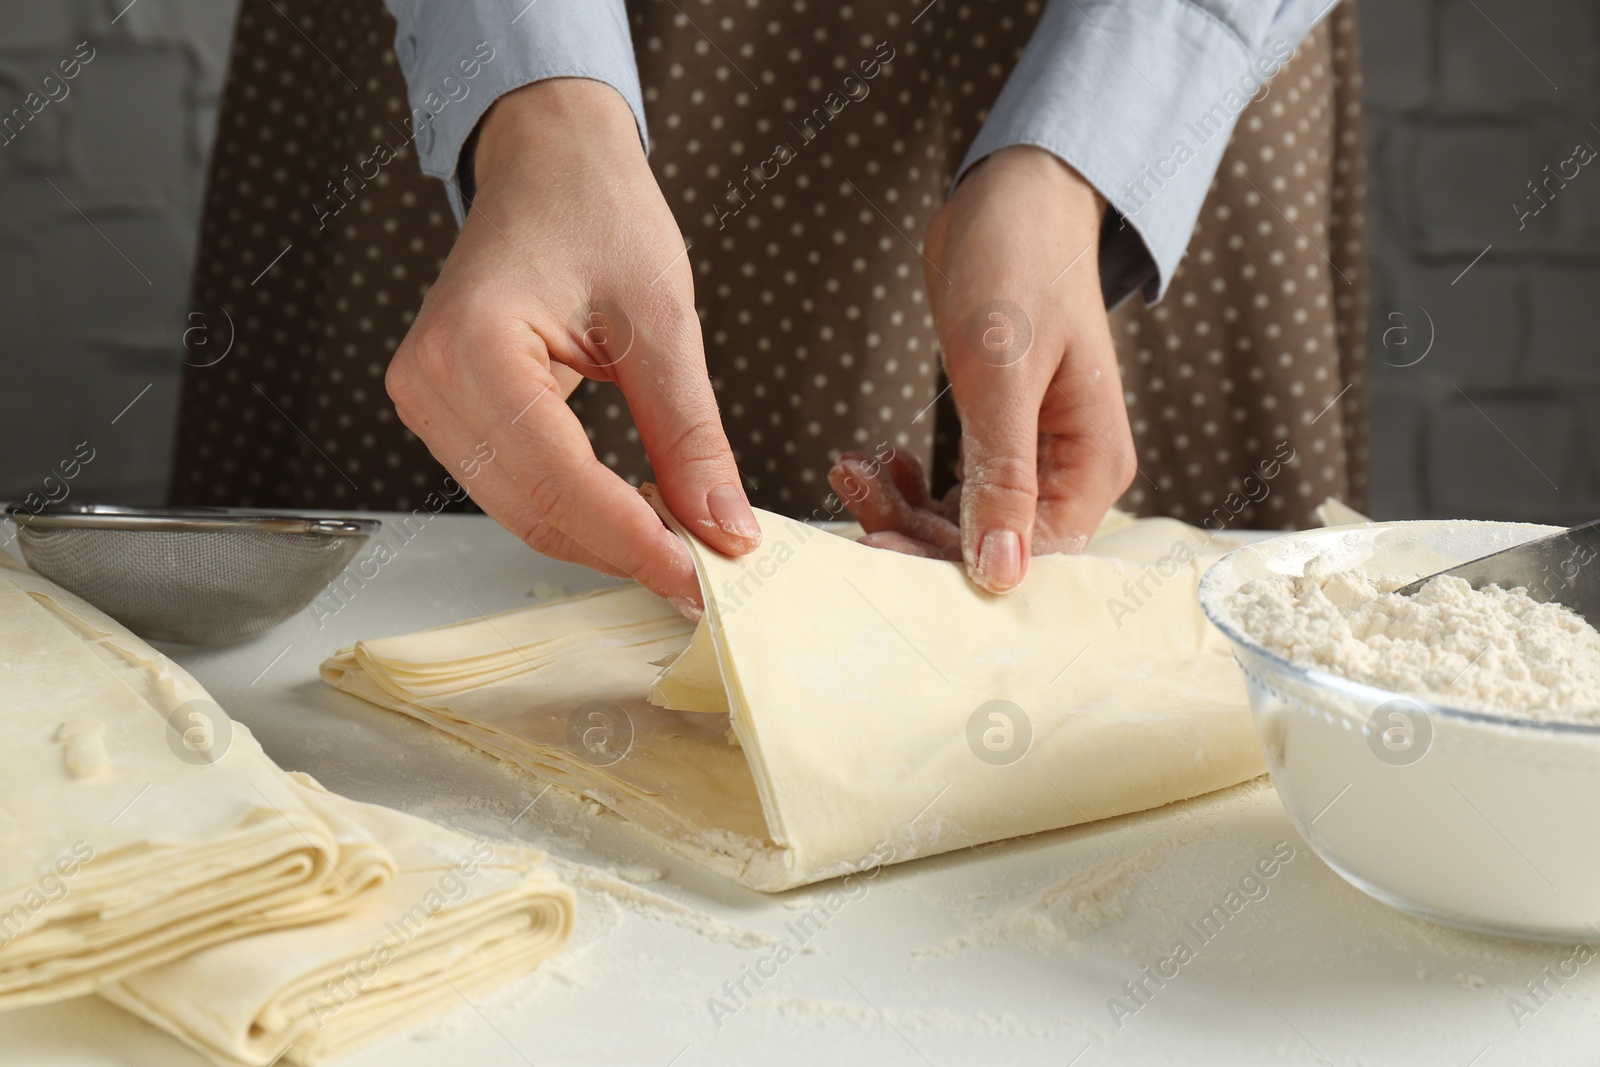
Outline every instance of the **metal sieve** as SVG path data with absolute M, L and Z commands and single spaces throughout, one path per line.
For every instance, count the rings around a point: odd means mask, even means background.
M 60 505 L 33 512 L 15 504 L 8 509 L 26 562 L 36 571 L 93 604 L 146 639 L 200 645 L 232 644 L 253 637 L 300 611 L 337 575 L 381 524 L 378 520 L 316 517 L 218 508 L 144 509 L 97 505 Z

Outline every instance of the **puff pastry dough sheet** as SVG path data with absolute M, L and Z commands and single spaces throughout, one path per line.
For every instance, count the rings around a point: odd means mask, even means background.
M 0 750 L 0 916 L 0 1008 L 97 991 L 222 1063 L 262 1067 L 275 1061 L 315 1064 L 457 1006 L 467 996 L 521 975 L 560 949 L 571 934 L 576 909 L 572 892 L 543 866 L 543 854 L 516 846 L 478 841 L 406 814 L 341 798 L 273 764 L 243 724 L 234 723 L 226 752 L 212 764 L 186 763 L 173 748 L 167 717 L 208 694 L 189 674 L 110 618 L 0 554 L 0 725 L 9 741 Z
M 592 797 L 704 863 L 739 881 L 770 851 L 764 816 L 743 752 L 728 744 L 727 717 L 653 707 L 646 699 L 660 670 L 654 663 L 683 651 L 694 628 L 663 600 L 634 584 L 418 633 L 361 642 L 324 662 L 322 678 L 338 688 L 421 720 L 572 791 Z
M 570 937 L 576 916 L 574 893 L 545 868 L 542 853 L 510 845 L 477 841 L 406 814 L 332 795 L 304 775 L 288 776 L 303 798 L 364 828 L 391 851 L 399 868 L 396 880 L 362 896 L 356 907 L 337 919 L 234 939 L 165 965 L 131 975 L 100 990 L 104 997 L 200 1049 L 216 1062 L 241 1067 L 263 1067 L 279 1060 L 311 1067 L 463 1004 L 464 1000 L 524 974 L 557 952 Z
M 693 632 L 662 601 L 633 586 L 344 650 L 325 664 L 323 677 L 341 688 L 422 719 L 606 803 L 680 850 L 759 890 L 779 890 L 871 866 L 1163 805 L 1263 774 L 1240 675 L 1222 638 L 1205 621 L 1194 596 L 1202 571 L 1237 542 L 1176 521 L 1111 515 L 1083 555 L 1034 558 L 1024 585 L 1005 597 L 972 586 L 958 564 L 887 553 L 760 510 L 764 541 L 757 552 L 732 560 L 706 548 L 680 527 L 694 555 L 709 610 Z M 634 745 L 621 760 L 597 767 L 567 733 L 576 710 L 599 699 L 626 710 Z
M 395 867 L 387 852 L 357 823 L 308 805 L 240 723 L 225 754 L 209 766 L 184 762 L 169 744 L 167 715 L 206 693 L 192 678 L 106 616 L 30 572 L 0 568 L 0 759 L 0 1009 L 77 995 L 109 980 L 251 932 L 335 916 L 348 910 L 361 893 L 393 879 Z

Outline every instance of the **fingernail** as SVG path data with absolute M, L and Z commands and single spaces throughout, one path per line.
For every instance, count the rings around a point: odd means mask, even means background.
M 679 613 L 692 622 L 699 622 L 703 615 L 703 609 L 690 598 L 678 596 L 669 597 L 669 602 Z
M 991 530 L 984 535 L 980 548 L 975 577 L 988 590 L 998 592 L 1007 591 L 1019 584 L 1022 578 L 1022 558 L 1020 537 L 1016 532 L 1007 530 Z
M 724 484 L 713 489 L 708 493 L 707 506 L 712 517 L 724 533 L 758 545 L 761 539 L 761 530 L 752 510 L 737 486 L 730 484 Z

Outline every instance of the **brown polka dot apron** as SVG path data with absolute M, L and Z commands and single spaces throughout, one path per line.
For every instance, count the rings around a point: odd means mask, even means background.
M 1346 2 L 1311 33 L 1261 97 L 1244 111 L 1211 185 L 1187 251 L 1162 302 L 1152 309 L 1132 300 L 1111 315 L 1140 472 L 1122 504 L 1136 513 L 1169 515 L 1214 529 L 1314 526 L 1311 510 L 1329 496 L 1364 509 L 1367 485 L 1364 174 L 1359 61 L 1354 8 Z
M 689 17 L 661 0 L 628 4 L 652 137 L 650 164 L 689 244 L 709 371 L 753 504 L 789 514 L 815 514 L 829 494 L 825 475 L 839 450 L 906 449 L 931 463 L 936 483 L 950 480 L 958 423 L 944 387 L 917 243 L 1039 15 L 1037 0 L 950 1 L 915 19 L 920 4 L 819 5 L 796 0 L 703 0 Z M 383 388 L 383 374 L 455 234 L 441 185 L 421 176 L 404 131 L 409 104 L 392 48 L 394 25 L 379 1 L 242 0 L 203 215 L 191 321 L 209 324 L 185 371 L 171 495 L 175 503 L 398 509 L 470 506 L 420 442 L 397 422 Z M 1152 310 L 1133 299 L 1112 315 L 1141 472 L 1124 506 L 1238 527 L 1304 525 L 1327 494 L 1361 505 L 1365 487 L 1363 199 L 1358 60 L 1351 2 L 1316 30 L 1242 117 L 1165 302 Z M 651 476 L 638 435 L 614 385 L 586 381 L 571 399 L 601 459 L 635 484 Z M 216 359 L 224 328 L 232 347 Z

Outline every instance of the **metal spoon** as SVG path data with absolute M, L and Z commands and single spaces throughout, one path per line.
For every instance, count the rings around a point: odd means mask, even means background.
M 1449 575 L 1464 579 L 1475 589 L 1491 584 L 1507 589 L 1524 587 L 1535 601 L 1561 603 L 1600 628 L 1600 566 L 1592 566 L 1600 557 L 1600 519 L 1485 556 L 1420 579 L 1398 590 L 1401 595 L 1412 596 L 1436 576 Z

